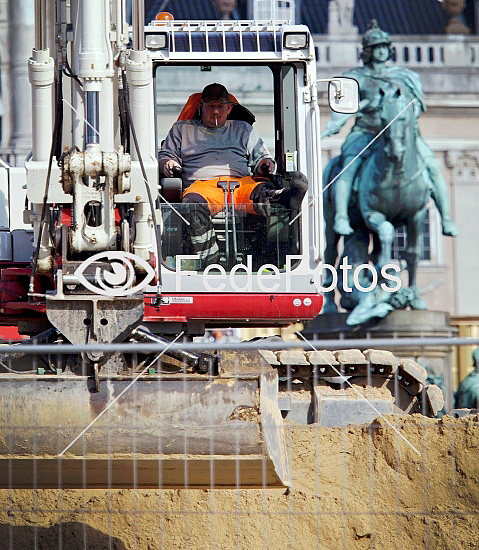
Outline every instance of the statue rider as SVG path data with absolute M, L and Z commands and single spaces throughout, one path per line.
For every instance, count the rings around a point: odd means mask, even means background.
M 360 105 L 353 128 L 341 147 L 340 170 L 351 162 L 371 141 L 381 130 L 380 104 L 382 95 L 391 87 L 399 87 L 409 100 L 416 99 L 412 106 L 416 111 L 416 144 L 419 152 L 425 162 L 431 185 L 431 194 L 441 215 L 442 223 L 442 234 L 456 237 L 458 232 L 450 214 L 447 186 L 433 153 L 420 134 L 417 118 L 421 112 L 426 110 L 423 98 L 421 84 L 417 73 L 408 69 L 385 64 L 391 57 L 392 48 L 389 34 L 378 27 L 377 22 L 373 19 L 362 39 L 363 50 L 361 54 L 364 66 L 346 72 L 344 76 L 355 78 L 359 82 L 360 92 Z M 365 159 L 372 155 L 376 142 L 355 160 L 335 182 L 334 196 L 335 206 L 334 231 L 341 236 L 353 233 L 348 216 L 348 204 L 355 177 Z M 325 137 L 338 133 L 350 116 L 334 112 L 321 137 Z

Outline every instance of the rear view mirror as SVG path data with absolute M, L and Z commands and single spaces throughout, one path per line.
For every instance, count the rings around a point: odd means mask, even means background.
M 352 114 L 357 112 L 359 107 L 359 85 L 356 79 L 346 77 L 335 77 L 330 80 L 328 89 L 329 103 L 332 110 L 339 113 L 348 114 Z

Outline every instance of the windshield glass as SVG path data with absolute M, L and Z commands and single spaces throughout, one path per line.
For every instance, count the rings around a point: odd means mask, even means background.
M 285 208 L 279 205 L 272 206 L 268 216 L 250 214 L 243 205 L 230 206 L 220 211 L 212 217 L 212 223 L 215 241 L 218 247 L 218 255 L 209 261 L 201 261 L 201 251 L 195 249 L 195 244 L 191 237 L 192 232 L 189 224 L 203 214 L 200 204 L 161 204 L 163 228 L 162 235 L 162 254 L 165 265 L 172 269 L 176 269 L 176 256 L 181 255 L 200 255 L 197 260 L 187 261 L 188 269 L 202 271 L 209 265 L 214 263 L 220 265 L 227 271 L 239 264 L 251 264 L 253 273 L 266 264 L 272 264 L 280 270 L 286 269 L 286 255 L 297 255 L 300 249 L 297 223 L 289 224 L 299 211 Z M 187 269 L 182 264 L 181 269 Z
M 256 120 L 254 127 L 261 136 L 271 153 L 274 154 L 274 114 L 273 75 L 271 69 L 266 66 L 185 66 L 158 66 L 155 73 L 156 79 L 157 130 L 158 148 L 164 139 L 186 103 L 190 95 L 202 91 L 206 85 L 217 82 L 224 85 L 230 93 L 234 95 L 237 100 L 254 114 Z
M 268 262 L 280 270 L 284 269 L 287 255 L 297 255 L 301 252 L 297 203 L 289 201 L 295 194 L 290 191 L 291 173 L 270 174 L 275 171 L 274 159 L 278 165 L 285 143 L 295 149 L 296 135 L 295 124 L 291 117 L 295 102 L 294 81 L 277 73 L 276 80 L 269 66 L 168 66 L 158 65 L 155 71 L 157 141 L 162 175 L 177 178 L 176 195 L 172 198 L 169 180 L 160 180 L 161 189 L 168 198 L 161 197 L 163 260 L 167 268 L 176 269 L 176 255 L 193 254 L 199 255 L 194 269 L 201 271 L 215 262 L 229 271 L 235 265 L 251 261 L 254 271 Z M 223 134 L 217 132 L 214 124 L 210 124 L 211 111 L 220 122 L 218 128 L 226 128 L 225 109 L 219 87 L 214 87 L 215 94 L 210 106 L 206 101 L 202 112 L 190 97 L 197 93 L 196 102 L 203 89 L 214 83 L 222 84 L 240 105 L 240 110 L 234 105 L 227 119 L 243 121 L 240 129 Z M 162 163 L 172 159 L 178 165 L 168 173 L 163 170 Z M 269 167 L 262 170 L 258 167 L 267 154 L 271 159 Z M 260 147 L 250 147 L 251 130 L 253 126 L 255 143 L 263 142 Z M 288 82 L 289 101 L 284 101 L 284 81 Z M 246 157 L 247 161 L 246 174 L 238 172 Z M 179 117 L 186 123 L 172 127 Z M 247 118 L 242 118 L 242 107 L 248 109 Z M 283 139 L 286 124 L 292 131 Z M 184 106 L 193 106 L 185 116 Z M 229 156 L 230 149 L 240 152 Z M 275 106 L 276 97 L 281 104 Z

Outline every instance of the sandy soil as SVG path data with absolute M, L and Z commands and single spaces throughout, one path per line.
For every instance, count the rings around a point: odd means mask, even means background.
M 290 490 L 129 490 L 0 491 L 0 548 L 16 550 L 32 549 L 99 550 L 219 549 L 263 550 L 270 549 L 367 550 L 471 550 L 479 548 L 479 419 L 476 415 L 461 419 L 431 420 L 420 416 L 406 417 L 388 416 L 388 420 L 396 426 L 398 434 L 382 419 L 372 425 L 337 429 L 287 424 L 287 439 L 295 486 Z

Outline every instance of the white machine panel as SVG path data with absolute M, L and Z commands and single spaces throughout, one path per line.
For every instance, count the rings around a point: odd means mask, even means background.
M 13 167 L 9 169 L 9 209 L 10 221 L 9 226 L 11 231 L 18 229 L 32 230 L 32 226 L 28 225 L 23 222 L 23 212 L 25 207 L 26 189 L 24 188 L 26 185 L 26 172 L 24 167 Z
M 9 216 L 8 207 L 9 203 L 8 180 L 8 171 L 6 168 L 0 167 L 0 229 L 8 229 L 9 225 Z
M 33 235 L 33 230 L 15 229 L 17 230 L 12 231 L 12 252 L 14 262 L 30 262 L 34 250 L 33 245 L 34 238 Z

